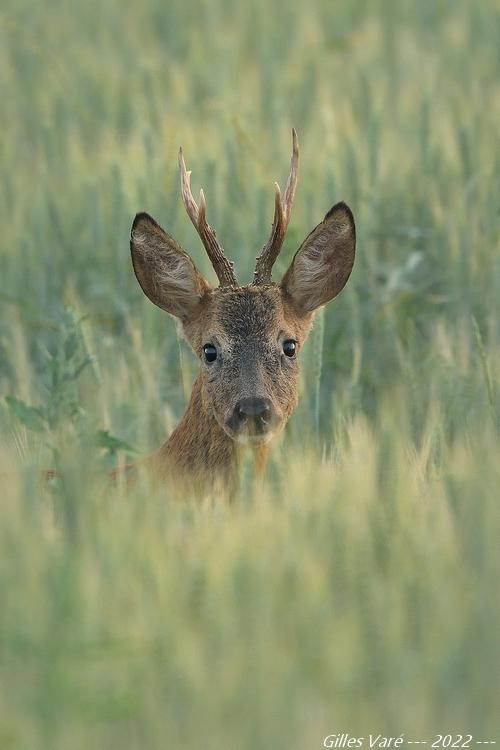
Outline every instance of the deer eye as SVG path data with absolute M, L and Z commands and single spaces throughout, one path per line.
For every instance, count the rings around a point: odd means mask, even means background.
M 210 363 L 214 362 L 217 358 L 217 351 L 216 347 L 212 344 L 205 344 L 203 347 L 203 351 L 206 362 Z
M 290 358 L 294 357 L 296 353 L 296 341 L 292 340 L 286 340 L 283 344 L 283 351 L 286 356 Z

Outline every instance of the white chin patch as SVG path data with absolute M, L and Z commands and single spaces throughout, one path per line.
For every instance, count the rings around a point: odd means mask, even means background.
M 262 435 L 252 435 L 243 432 L 232 437 L 237 442 L 246 445 L 262 445 L 267 443 L 271 440 L 273 436 L 273 432 L 266 433 Z

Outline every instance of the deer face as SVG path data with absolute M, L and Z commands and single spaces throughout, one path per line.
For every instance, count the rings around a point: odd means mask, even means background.
M 199 319 L 185 325 L 186 333 L 201 362 L 201 376 L 206 404 L 227 434 L 238 441 L 253 443 L 267 442 L 284 424 L 297 404 L 298 358 L 300 348 L 308 333 L 312 320 L 311 314 L 298 315 L 278 285 L 250 286 L 240 288 L 215 290 L 207 299 Z
M 285 424 L 297 403 L 300 350 L 311 328 L 315 311 L 337 295 L 346 283 L 353 265 L 355 249 L 355 228 L 351 211 L 343 202 L 334 206 L 319 225 L 309 234 L 295 255 L 280 284 L 271 282 L 271 268 L 283 241 L 295 190 L 298 149 L 295 132 L 291 172 L 283 204 L 278 187 L 276 191 L 275 215 L 271 237 L 257 260 L 254 284 L 238 286 L 232 269 L 205 218 L 205 200 L 201 192 L 198 208 L 189 190 L 189 176 L 180 157 L 184 202 L 212 261 L 220 282 L 219 288 L 213 288 L 197 269 L 189 255 L 147 214 L 137 214 L 132 228 L 131 247 L 133 266 L 140 285 L 151 301 L 180 320 L 186 337 L 200 360 L 202 389 L 205 411 L 212 414 L 225 432 L 238 442 L 265 443 Z

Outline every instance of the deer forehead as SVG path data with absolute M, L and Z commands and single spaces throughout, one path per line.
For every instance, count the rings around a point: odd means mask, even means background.
M 267 341 L 277 339 L 280 333 L 295 335 L 298 322 L 292 311 L 287 308 L 281 289 L 276 285 L 270 285 L 259 287 L 250 285 L 236 288 L 221 288 L 214 291 L 209 309 L 204 317 L 203 326 L 205 333 L 218 336 L 221 341 L 230 344 L 241 342 L 263 343 Z

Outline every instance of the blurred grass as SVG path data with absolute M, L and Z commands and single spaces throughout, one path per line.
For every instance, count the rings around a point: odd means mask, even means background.
M 497 2 L 356 0 L 235 4 L 224 0 L 118 3 L 4 0 L 0 12 L 1 162 L 0 391 L 54 416 L 41 431 L 28 430 L 2 400 L 0 407 L 2 494 L 0 538 L 0 747 L 65 749 L 96 747 L 314 748 L 330 733 L 406 733 L 407 738 L 430 739 L 433 732 L 459 732 L 497 741 L 500 662 L 499 545 L 499 224 L 500 18 Z M 292 124 L 301 141 L 301 173 L 294 214 L 276 276 L 284 270 L 299 242 L 335 201 L 346 199 L 357 218 L 358 256 L 351 282 L 339 299 L 327 308 L 304 353 L 301 405 L 274 453 L 266 483 L 256 486 L 248 469 L 236 506 L 175 504 L 139 485 L 132 495 L 103 491 L 98 462 L 124 459 L 127 443 L 144 453 L 158 446 L 181 414 L 196 366 L 171 321 L 143 298 L 129 265 L 128 236 L 134 212 L 146 209 L 191 251 L 201 269 L 214 278 L 179 200 L 176 156 L 183 144 L 195 187 L 205 186 L 209 215 L 243 280 L 250 280 L 254 258 L 266 237 L 272 214 L 272 182 L 287 174 Z M 78 330 L 80 353 L 95 357 L 75 380 L 67 305 L 86 318 Z M 65 481 L 42 494 L 36 472 L 56 459 Z M 54 372 L 71 373 L 64 388 L 54 385 Z

